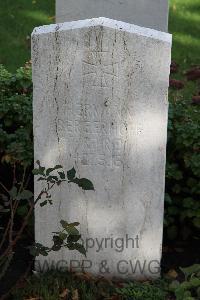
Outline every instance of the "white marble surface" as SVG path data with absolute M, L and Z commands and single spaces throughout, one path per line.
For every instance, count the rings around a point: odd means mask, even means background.
M 103 18 L 39 27 L 34 30 L 32 36 L 32 57 L 34 93 L 33 97 L 34 127 L 34 140 L 35 160 L 39 159 L 47 167 L 57 164 L 63 165 L 65 172 L 74 166 L 78 176 L 91 179 L 96 191 L 84 191 L 72 183 L 58 186 L 53 193 L 54 205 L 36 209 L 35 214 L 35 240 L 51 246 L 51 232 L 59 229 L 59 219 L 81 222 L 80 229 L 84 241 L 90 237 L 87 258 L 75 251 L 71 252 L 66 250 L 52 253 L 48 256 L 49 262 L 59 262 L 63 260 L 62 264 L 70 266 L 70 261 L 77 260 L 74 265 L 83 263 L 87 271 L 97 275 L 142 279 L 147 278 L 157 278 L 159 274 L 158 266 L 160 262 L 162 241 L 166 143 L 168 104 L 167 96 L 170 64 L 171 42 L 171 35 L 125 23 Z M 35 182 L 35 195 L 39 192 L 41 187 L 40 183 Z M 103 260 L 107 261 L 108 270 L 100 269 Z M 39 257 L 42 264 L 47 257 Z
M 168 0 L 56 0 L 56 23 L 65 22 L 86 19 L 88 18 L 105 17 L 122 21 L 137 25 L 155 29 L 167 32 L 168 30 Z

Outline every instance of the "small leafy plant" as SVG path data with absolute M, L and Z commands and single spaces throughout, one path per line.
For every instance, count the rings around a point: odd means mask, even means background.
M 33 160 L 33 150 L 32 127 L 32 93 L 31 64 L 27 62 L 25 66 L 18 69 L 15 74 L 12 74 L 5 69 L 1 64 L 0 67 L 0 158 L 2 163 L 14 164 L 18 164 L 22 166 L 30 166 Z
M 33 193 L 25 188 L 24 183 L 24 175 L 21 182 L 17 183 L 14 179 L 12 188 L 9 190 L 0 182 L 1 186 L 7 194 L 7 202 L 8 204 L 6 209 L 2 206 L 0 212 L 0 216 L 5 213 L 10 214 L 7 225 L 3 230 L 3 235 L 0 244 L 1 255 L 0 256 L 0 279 L 4 276 L 9 266 L 14 254 L 14 249 L 19 239 L 21 238 L 36 205 L 40 204 L 41 210 L 46 204 L 52 205 L 53 203 L 51 196 L 51 191 L 56 185 L 58 186 L 64 182 L 68 183 L 72 182 L 76 184 L 84 190 L 94 190 L 94 186 L 90 180 L 85 178 L 77 178 L 75 169 L 73 168 L 67 172 L 67 179 L 61 165 L 57 165 L 51 168 L 42 167 L 39 161 L 37 161 L 37 167 L 33 171 L 33 175 L 39 175 L 36 181 L 44 181 L 44 186 L 38 196 L 34 200 Z M 61 219 L 60 223 L 62 228 L 60 231 L 53 233 L 53 244 L 50 248 L 36 242 L 34 245 L 29 247 L 32 255 L 36 256 L 41 255 L 47 256 L 50 251 L 59 251 L 63 246 L 71 250 L 76 250 L 85 255 L 86 255 L 85 247 L 79 242 L 81 237 L 77 228 L 79 222 L 69 223 Z M 16 213 L 21 201 L 25 200 L 28 202 L 26 215 L 16 233 L 15 220 Z
M 170 89 L 169 98 L 168 138 L 167 149 L 166 182 L 165 213 L 165 232 L 169 239 L 173 240 L 177 239 L 182 240 L 186 240 L 192 237 L 197 239 L 199 235 L 200 223 L 200 204 L 199 200 L 200 190 L 200 120 L 199 116 L 200 110 L 199 102 L 194 102 L 193 95 L 198 95 L 200 95 L 199 92 L 199 79 L 193 80 L 187 75 L 192 74 L 199 73 L 199 66 L 192 70 L 182 70 L 178 72 L 178 67 L 176 63 L 175 74 L 171 74 L 173 79 L 183 79 L 184 75 L 184 88 L 179 90 L 177 89 Z M 199 99 L 199 96 L 196 96 L 195 99 Z
M 184 281 L 180 282 L 178 280 L 174 280 L 169 286 L 169 290 L 175 294 L 177 300 L 196 300 L 200 299 L 200 264 L 195 264 L 191 266 L 186 268 L 180 268 L 180 269 L 184 275 Z
M 164 300 L 166 296 L 165 288 L 159 283 L 160 284 L 155 283 L 145 282 L 142 283 L 138 282 L 130 282 L 132 283 L 127 283 L 123 288 L 119 288 L 117 289 L 117 293 L 122 296 L 124 300 Z

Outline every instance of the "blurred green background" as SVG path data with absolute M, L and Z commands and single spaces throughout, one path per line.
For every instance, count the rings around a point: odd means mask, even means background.
M 14 72 L 17 68 L 21 66 L 30 59 L 30 38 L 33 28 L 40 25 L 54 23 L 55 9 L 55 0 L 1 0 L 0 5 L 0 24 L 1 28 L 0 35 L 0 63 L 4 64 L 9 70 Z M 169 32 L 173 34 L 173 43 L 172 58 L 185 68 L 189 65 L 199 63 L 200 45 L 200 0 L 170 0 L 169 28 Z

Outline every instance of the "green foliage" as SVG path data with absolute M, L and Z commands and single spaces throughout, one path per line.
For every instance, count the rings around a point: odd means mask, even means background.
M 183 99 L 182 92 L 171 92 L 170 96 L 168 138 L 166 178 L 166 195 L 165 199 L 166 203 L 165 208 L 165 224 L 169 238 L 174 239 L 179 237 L 186 240 L 192 233 L 195 237 L 195 227 L 197 231 L 200 227 L 200 203 L 199 201 L 200 189 L 200 120 L 199 115 L 200 111 L 199 106 L 192 105 L 190 101 Z
M 187 65 L 195 64 L 199 64 L 200 60 L 199 54 L 200 50 L 199 27 L 200 20 L 200 16 L 199 12 L 200 8 L 199 0 L 170 0 L 169 3 L 170 10 L 169 13 L 169 32 L 173 34 L 172 55 L 173 59 L 180 64 L 182 64 L 184 69 Z
M 166 178 L 166 187 L 165 224 L 169 239 L 173 239 L 177 238 L 186 239 L 192 236 L 198 237 L 197 229 L 200 230 L 200 205 L 199 201 L 200 187 L 200 130 L 199 105 L 191 105 L 192 95 L 199 95 L 199 88 L 198 83 L 185 81 L 184 72 L 193 65 L 200 65 L 199 55 L 200 47 L 200 41 L 198 37 L 200 14 L 196 13 L 199 11 L 199 0 L 170 0 L 169 28 L 169 32 L 173 34 L 172 58 L 179 64 L 179 72 L 175 74 L 171 74 L 171 78 L 181 80 L 185 82 L 185 87 L 183 90 L 170 92 L 169 97 L 170 104 L 169 109 L 168 144 Z
M 12 200 L 28 200 L 33 197 L 33 193 L 31 191 L 24 189 L 21 191 L 20 192 L 20 187 L 18 190 L 17 186 L 13 186 L 9 192 L 9 195 Z
M 32 92 L 31 69 L 30 64 L 26 64 L 25 67 L 17 69 L 15 76 L 11 74 L 0 64 L 0 150 L 0 158 L 2 162 L 13 163 L 18 163 L 22 165 L 30 165 L 33 159 L 32 130 Z
M 146 282 L 142 283 L 138 282 L 133 282 L 126 284 L 126 286 L 122 288 L 118 288 L 117 290 L 118 294 L 123 296 L 123 299 L 132 300 L 164 300 L 166 296 L 165 288 L 166 288 L 160 281 L 158 282 L 152 283 Z
M 53 243 L 54 244 L 50 247 L 46 247 L 39 243 L 35 243 L 34 246 L 29 247 L 30 251 L 33 256 L 38 256 L 40 255 L 47 256 L 50 251 L 58 251 L 63 247 L 64 247 L 70 250 L 76 250 L 82 254 L 86 256 L 86 251 L 83 245 L 79 242 L 81 238 L 81 236 L 79 233 L 78 229 L 75 227 L 79 225 L 79 223 L 78 222 L 70 223 L 65 222 L 67 221 L 62 220 L 60 221 L 62 228 L 60 231 L 56 232 L 55 231 L 52 239 Z
M 177 300 L 196 300 L 200 298 L 200 264 L 196 264 L 186 268 L 180 268 L 180 269 L 183 273 L 185 277 L 185 279 L 182 283 L 177 280 L 173 281 L 169 286 L 169 290 L 175 294 Z
M 70 250 L 77 250 L 82 254 L 86 256 L 86 251 L 84 247 L 80 242 L 81 236 L 77 228 L 76 227 L 80 225 L 78 222 L 69 223 L 62 219 L 60 222 L 62 228 L 59 232 L 54 232 L 53 239 L 52 237 L 53 245 L 50 247 L 45 247 L 39 243 L 35 243 L 34 246 L 29 247 L 31 251 L 32 255 L 36 256 L 41 255 L 47 256 L 50 251 L 59 251 L 63 247 L 67 248 Z M 40 193 L 35 202 L 39 201 L 41 207 L 42 207 L 48 204 L 52 205 L 53 201 L 51 198 L 51 194 L 49 193 L 53 186 L 55 185 L 59 186 L 62 182 L 66 182 L 65 175 L 61 165 L 57 165 L 53 167 L 46 169 L 45 167 L 41 166 L 40 161 L 36 161 L 37 167 L 31 172 L 35 175 L 39 176 L 37 181 L 42 181 L 46 182 L 47 187 Z M 94 190 L 94 187 L 91 181 L 87 179 L 79 179 L 75 177 L 77 171 L 73 168 L 67 172 L 68 183 L 75 183 L 84 190 Z M 17 194 L 17 193 L 14 187 L 14 193 Z M 80 186 L 80 180 L 82 184 Z M 27 195 L 27 190 L 25 194 Z
M 1 29 L 0 36 L 0 62 L 7 66 L 9 70 L 13 71 L 20 66 L 30 59 L 31 33 L 34 27 L 43 25 L 48 24 L 54 23 L 55 7 L 55 1 L 49 0 L 42 1 L 40 0 L 22 0 L 18 1 L 6 0 L 4 1 L 0 1 L 0 25 Z
M 185 279 L 189 279 L 188 278 L 193 276 L 196 275 L 199 277 L 200 277 L 200 264 L 195 264 L 193 265 L 188 267 L 182 268 L 180 266 L 180 269 L 184 275 L 185 277 Z
M 51 191 L 55 185 L 60 186 L 60 184 L 67 181 L 67 182 L 68 184 L 72 182 L 80 186 L 79 179 L 75 177 L 76 172 L 74 168 L 66 173 L 68 177 L 72 180 L 66 181 L 64 171 L 61 165 L 56 165 L 55 167 L 47 168 L 41 166 L 40 161 L 36 161 L 36 168 L 32 171 L 34 175 L 38 176 L 37 181 L 43 181 L 43 188 L 34 200 L 33 193 L 25 188 L 25 172 L 26 168 L 25 167 L 21 182 L 17 182 L 15 176 L 15 172 L 13 172 L 14 177 L 13 184 L 10 190 L 1 182 L 0 183 L 1 187 L 7 195 L 1 194 L 3 200 L 7 202 L 8 206 L 7 210 L 0 202 L 0 219 L 5 213 L 9 213 L 7 225 L 1 228 L 3 231 L 0 242 L 0 264 L 1 268 L 0 275 L 0 279 L 5 275 L 10 265 L 10 263 L 13 257 L 13 251 L 17 242 L 21 237 L 26 227 L 36 205 L 40 204 L 41 208 L 48 204 L 53 205 L 53 200 L 51 196 Z M 52 238 L 53 245 L 51 247 L 47 247 L 37 242 L 33 246 L 29 246 L 30 251 L 33 256 L 43 255 L 47 257 L 50 251 L 59 251 L 63 246 L 69 250 L 76 250 L 80 253 L 86 256 L 86 251 L 82 243 L 80 243 L 81 236 L 77 228 L 80 224 L 77 222 L 71 223 L 61 220 L 60 222 L 61 226 L 61 230 L 52 234 L 54 234 Z M 85 190 L 94 190 L 94 186 L 90 180 L 84 178 L 84 185 L 82 181 L 81 189 Z M 14 232 L 15 217 L 16 213 L 23 216 L 22 223 L 15 233 Z
M 79 178 L 75 177 L 76 173 L 75 169 L 73 168 L 67 172 L 67 175 L 69 182 L 72 182 L 76 184 L 84 190 L 94 190 L 94 188 L 93 183 L 89 180 L 85 178 Z

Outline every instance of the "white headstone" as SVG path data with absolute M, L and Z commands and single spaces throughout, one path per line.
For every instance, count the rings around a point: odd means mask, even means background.
M 67 22 L 77 20 L 81 20 L 90 18 L 105 17 L 126 22 L 133 24 L 158 30 L 168 32 L 168 0 L 56 0 L 56 23 Z
M 35 160 L 40 160 L 42 165 L 50 167 L 60 163 L 66 172 L 74 166 L 78 176 L 90 179 L 94 183 L 95 191 L 84 191 L 72 183 L 64 184 L 56 188 L 52 196 L 55 204 L 36 209 L 35 216 L 35 233 L 36 241 L 48 246 L 52 245 L 52 232 L 59 230 L 59 221 L 63 219 L 71 222 L 76 221 L 80 222 L 80 231 L 84 241 L 88 246 L 87 258 L 75 251 L 64 250 L 52 253 L 47 257 L 38 257 L 41 264 L 46 260 L 59 262 L 63 260 L 63 265 L 83 266 L 87 272 L 99 275 L 141 279 L 147 277 L 154 278 L 158 277 L 162 243 L 166 144 L 168 109 L 168 101 L 167 97 L 170 63 L 171 35 L 125 23 L 104 18 L 94 19 L 39 27 L 34 30 L 32 36 L 32 53 L 34 96 L 33 102 L 34 120 L 34 142 Z M 41 190 L 41 184 L 35 181 L 35 195 Z M 109 269 L 101 268 L 101 261 L 106 261 Z

